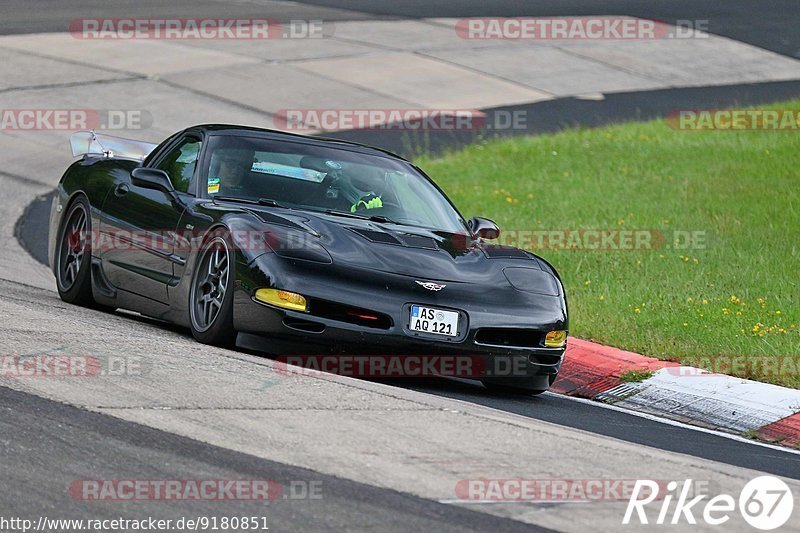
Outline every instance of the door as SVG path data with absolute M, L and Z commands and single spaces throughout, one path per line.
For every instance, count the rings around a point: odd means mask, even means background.
M 181 216 L 186 206 L 182 198 L 193 192 L 195 175 L 202 142 L 198 135 L 185 134 L 167 147 L 146 166 L 164 170 L 169 176 L 177 194 L 170 194 L 160 191 L 134 186 L 129 179 L 120 182 L 108 196 L 103 206 L 104 220 L 100 230 L 107 234 L 112 243 L 107 252 L 102 255 L 103 267 L 108 280 L 116 288 L 166 304 L 168 300 L 167 288 L 178 282 L 173 272 L 173 265 L 184 260 L 176 254 L 174 235 Z

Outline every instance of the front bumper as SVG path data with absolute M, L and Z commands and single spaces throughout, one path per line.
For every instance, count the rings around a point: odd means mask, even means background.
M 475 339 L 480 328 L 510 325 L 495 314 L 470 311 L 466 333 L 457 342 L 433 337 L 417 337 L 410 335 L 404 322 L 403 315 L 408 304 L 394 305 L 393 324 L 384 330 L 274 307 L 254 300 L 247 290 L 237 289 L 234 299 L 234 324 L 237 331 L 261 336 L 262 340 L 254 346 L 251 340 L 248 347 L 267 352 L 279 357 L 300 355 L 309 356 L 309 362 L 319 368 L 321 359 L 312 357 L 332 355 L 341 357 L 343 366 L 345 357 L 358 356 L 375 359 L 408 358 L 424 362 L 437 357 L 452 364 L 433 365 L 438 369 L 445 369 L 440 375 L 448 375 L 448 371 L 455 372 L 450 377 L 495 381 L 524 383 L 533 388 L 546 389 L 558 373 L 564 358 L 565 347 L 558 348 L 502 346 L 482 343 Z M 396 374 L 381 375 L 391 364 L 385 360 L 377 365 L 361 362 L 361 367 L 351 358 L 347 360 L 348 369 L 363 369 L 365 364 L 373 371 L 378 368 L 377 375 L 354 374 L 354 377 L 401 377 Z M 419 377 L 420 367 L 412 365 L 415 373 L 409 377 Z M 288 363 L 297 364 L 298 358 L 287 359 Z

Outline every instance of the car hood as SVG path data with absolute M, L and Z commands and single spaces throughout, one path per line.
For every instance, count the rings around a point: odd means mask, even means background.
M 511 266 L 542 271 L 542 264 L 533 254 L 514 248 L 481 243 L 465 233 L 455 233 L 410 226 L 380 223 L 359 219 L 304 212 L 288 212 L 284 210 L 252 210 L 274 232 L 272 246 L 278 254 L 287 258 L 306 259 L 308 254 L 320 246 L 326 250 L 332 262 L 340 267 L 344 266 L 410 276 L 423 280 L 486 283 L 508 283 L 502 268 Z

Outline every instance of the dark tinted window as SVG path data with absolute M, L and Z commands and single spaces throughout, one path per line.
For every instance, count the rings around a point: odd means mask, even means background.
M 167 172 L 176 190 L 180 192 L 194 194 L 195 192 L 192 186 L 194 173 L 202 144 L 200 140 L 195 138 L 185 138 L 162 159 L 156 167 Z

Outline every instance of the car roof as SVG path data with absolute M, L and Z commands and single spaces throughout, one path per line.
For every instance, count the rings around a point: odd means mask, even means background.
M 315 137 L 276 130 L 247 126 L 224 124 L 202 124 L 191 127 L 186 130 L 203 130 L 213 135 L 247 136 L 251 137 L 255 136 L 267 139 L 278 140 L 284 140 L 288 142 L 301 142 L 314 145 L 351 150 L 362 153 L 392 158 L 407 162 L 408 160 L 390 151 L 354 142 L 337 139 L 321 137 Z

